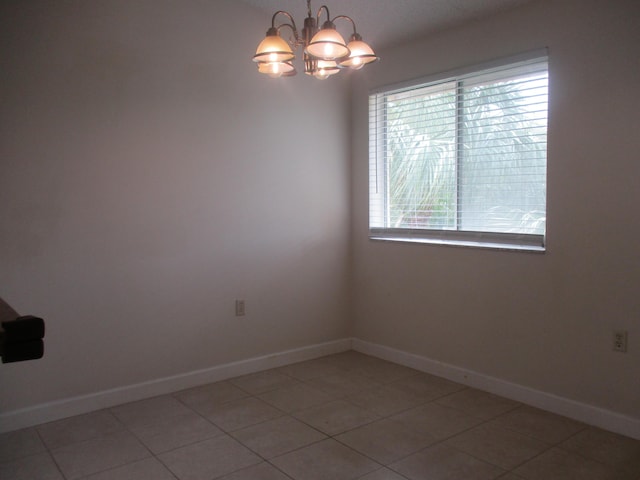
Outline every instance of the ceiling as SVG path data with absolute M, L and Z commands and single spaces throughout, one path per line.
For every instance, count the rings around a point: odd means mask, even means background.
M 358 32 L 362 35 L 364 40 L 375 48 L 387 47 L 402 43 L 408 40 L 423 36 L 434 31 L 460 24 L 521 5 L 532 0 L 323 0 L 312 0 L 311 5 L 314 16 L 322 4 L 327 5 L 333 18 L 338 15 L 348 15 L 355 21 Z M 279 10 L 285 10 L 292 14 L 298 28 L 302 27 L 303 20 L 307 15 L 306 0 L 240 0 L 245 3 L 264 11 L 270 20 L 271 15 Z M 337 28 L 345 37 L 351 33 L 350 26 L 337 24 Z M 265 31 L 270 25 L 267 20 Z

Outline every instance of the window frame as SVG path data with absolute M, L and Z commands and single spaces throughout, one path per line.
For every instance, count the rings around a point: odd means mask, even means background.
M 522 54 L 438 74 L 384 86 L 369 91 L 369 222 L 369 239 L 375 240 L 422 243 L 536 252 L 546 252 L 547 219 L 548 211 L 547 195 L 545 194 L 545 228 L 543 234 L 491 232 L 454 229 L 396 228 L 373 226 L 372 208 L 374 204 L 386 209 L 386 184 L 388 177 L 386 159 L 386 123 L 376 118 L 385 118 L 384 103 L 374 99 L 380 95 L 389 95 L 408 90 L 440 85 L 449 82 L 454 82 L 456 90 L 466 78 L 487 75 L 503 70 L 539 63 L 546 62 L 547 79 L 549 74 L 549 63 L 548 50 L 544 48 Z M 548 136 L 545 141 L 547 154 L 544 169 L 545 193 L 548 183 Z M 547 134 L 549 121 L 549 86 L 547 82 Z M 456 130 L 460 127 L 460 112 L 455 115 Z M 456 182 L 456 191 L 461 183 L 458 175 Z M 456 165 L 460 162 L 459 153 L 456 153 Z M 375 107 L 375 122 L 373 118 L 373 107 Z M 460 139 L 456 131 L 456 143 Z

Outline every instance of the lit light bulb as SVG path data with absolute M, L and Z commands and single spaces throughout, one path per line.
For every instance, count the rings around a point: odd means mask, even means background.
M 278 56 L 277 53 L 273 52 L 269 54 L 269 62 L 276 62 L 278 60 Z
M 272 78 L 279 78 L 282 74 L 282 73 L 280 69 L 280 63 L 276 62 L 270 64 L 270 66 L 268 76 Z
M 332 57 L 334 52 L 334 48 L 332 44 L 331 43 L 327 43 L 324 47 L 324 52 L 326 57 Z
M 329 77 L 329 75 L 325 69 L 321 68 L 315 73 L 315 77 L 318 79 L 323 80 Z

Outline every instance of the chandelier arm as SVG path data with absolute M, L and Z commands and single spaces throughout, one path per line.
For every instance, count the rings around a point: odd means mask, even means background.
M 330 16 L 329 10 L 327 6 L 326 5 L 322 5 L 318 10 L 316 17 L 317 23 L 319 26 L 320 24 L 320 19 L 322 12 L 323 8 L 326 12 L 327 18 L 328 23 L 329 22 L 331 21 Z
M 293 25 L 288 23 L 284 23 L 275 28 L 280 32 L 280 29 L 284 27 L 288 27 L 292 30 L 294 39 L 293 40 L 289 39 L 289 43 L 291 44 L 294 49 L 302 43 L 301 39 L 300 39 L 296 28 L 295 25 Z
M 352 24 L 353 28 L 353 34 L 354 36 L 357 35 L 356 26 L 354 20 L 350 17 L 346 15 L 339 15 L 330 21 L 333 23 L 335 23 L 335 21 L 341 19 L 345 19 L 349 21 Z
M 292 46 L 296 47 L 301 44 L 298 30 L 296 26 L 295 21 L 292 15 L 288 12 L 283 10 L 279 10 L 274 13 L 272 17 L 272 28 L 278 29 L 278 33 L 282 27 L 288 27 L 292 30 L 295 42 L 290 42 Z M 287 17 L 291 23 L 285 23 L 281 24 L 276 27 L 276 17 L 279 15 L 283 15 Z

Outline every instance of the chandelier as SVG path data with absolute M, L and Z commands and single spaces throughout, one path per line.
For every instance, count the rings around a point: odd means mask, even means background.
M 279 10 L 273 15 L 271 25 L 266 34 L 266 38 L 260 43 L 253 58 L 258 67 L 258 71 L 271 77 L 292 76 L 297 73 L 293 61 L 295 57 L 294 50 L 303 45 L 304 73 L 319 79 L 325 79 L 344 68 L 359 69 L 365 65 L 380 60 L 372 49 L 357 32 L 354 21 L 346 15 L 340 15 L 331 19 L 328 7 L 324 5 L 320 7 L 315 18 L 312 15 L 311 0 L 307 0 L 308 15 L 304 20 L 304 27 L 299 33 L 292 15 L 285 11 Z M 334 25 L 336 20 L 346 20 L 353 25 L 353 32 L 347 44 Z M 281 30 L 285 28 L 291 29 L 291 36 L 286 40 L 281 37 Z M 276 18 L 280 15 L 286 17 L 290 23 L 282 23 L 276 26 Z M 318 28 L 322 12 L 326 13 L 326 21 Z

